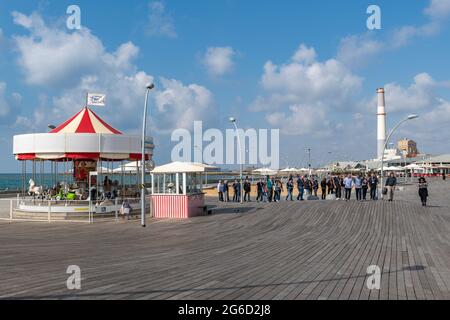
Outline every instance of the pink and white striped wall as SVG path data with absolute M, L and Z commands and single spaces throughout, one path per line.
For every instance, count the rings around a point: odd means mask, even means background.
M 203 209 L 205 200 L 204 194 L 198 194 L 194 195 L 152 195 L 151 198 L 154 218 L 159 219 L 185 219 L 197 216 L 203 215 L 204 211 Z

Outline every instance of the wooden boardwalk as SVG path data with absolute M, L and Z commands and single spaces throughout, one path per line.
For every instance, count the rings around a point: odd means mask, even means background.
M 430 207 L 424 209 L 418 203 L 416 186 L 410 186 L 397 194 L 398 200 L 394 202 L 319 201 L 313 202 L 283 202 L 276 204 L 218 204 L 211 199 L 215 215 L 184 221 L 152 221 L 147 228 L 140 228 L 136 222 L 120 223 L 75 224 L 17 223 L 0 222 L 0 299 L 32 298 L 69 299 L 341 299 L 450 299 L 450 185 L 435 180 L 431 185 Z M 80 265 L 82 275 L 81 290 L 71 291 L 66 288 L 66 270 L 69 265 Z M 367 277 L 366 270 L 369 265 L 378 265 L 382 270 L 380 290 L 369 290 L 366 285 Z

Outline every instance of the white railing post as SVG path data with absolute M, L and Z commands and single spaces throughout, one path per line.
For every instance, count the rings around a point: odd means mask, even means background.
M 10 221 L 14 220 L 13 219 L 13 200 L 10 200 Z
M 118 210 L 117 208 L 118 204 L 118 200 L 119 199 L 115 198 L 115 221 L 118 222 Z
M 49 199 L 48 204 L 48 221 L 50 224 L 51 220 L 51 202 Z

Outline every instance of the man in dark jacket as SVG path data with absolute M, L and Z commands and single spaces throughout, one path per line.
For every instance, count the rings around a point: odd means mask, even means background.
M 334 176 L 333 179 L 333 183 L 336 194 L 336 198 L 338 199 L 341 199 L 342 197 L 342 190 L 340 178 L 338 176 Z
M 257 196 L 256 200 L 257 202 L 262 201 L 263 201 L 263 183 L 261 179 L 260 179 L 257 184 Z
M 303 201 L 305 183 L 303 177 L 302 178 L 299 174 L 297 181 L 298 195 L 297 200 Z
M 370 178 L 369 179 L 370 195 L 370 199 L 372 200 L 376 200 L 377 189 L 378 183 L 378 178 L 374 175 L 376 174 L 372 174 Z
M 391 171 L 390 175 L 386 181 L 386 186 L 388 193 L 388 201 L 393 201 L 395 190 L 395 188 L 397 184 L 397 180 L 394 173 L 392 172 Z
M 249 180 L 245 180 L 244 187 L 244 201 L 245 201 L 251 202 L 250 196 L 251 190 L 251 182 L 250 184 Z

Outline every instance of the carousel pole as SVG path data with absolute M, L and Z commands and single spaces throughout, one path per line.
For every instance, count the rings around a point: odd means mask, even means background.
M 121 179 L 122 193 L 121 192 L 122 203 L 124 200 L 124 195 L 125 191 L 124 180 L 123 164 L 123 160 L 121 160 L 121 165 L 120 163 L 121 169 Z
M 141 151 L 141 185 L 142 183 L 141 190 L 141 226 L 144 227 L 146 226 L 145 215 L 145 195 L 146 191 L 145 186 L 145 141 L 146 134 L 147 118 L 148 96 L 150 91 L 155 87 L 153 83 L 147 85 L 146 90 L 145 103 L 144 107 L 143 122 L 142 130 Z
M 26 160 L 23 160 L 22 163 L 22 198 L 26 197 L 25 196 L 25 192 L 26 170 Z
M 37 160 L 33 159 L 32 174 L 33 179 L 35 183 L 37 182 L 36 179 L 36 161 Z

